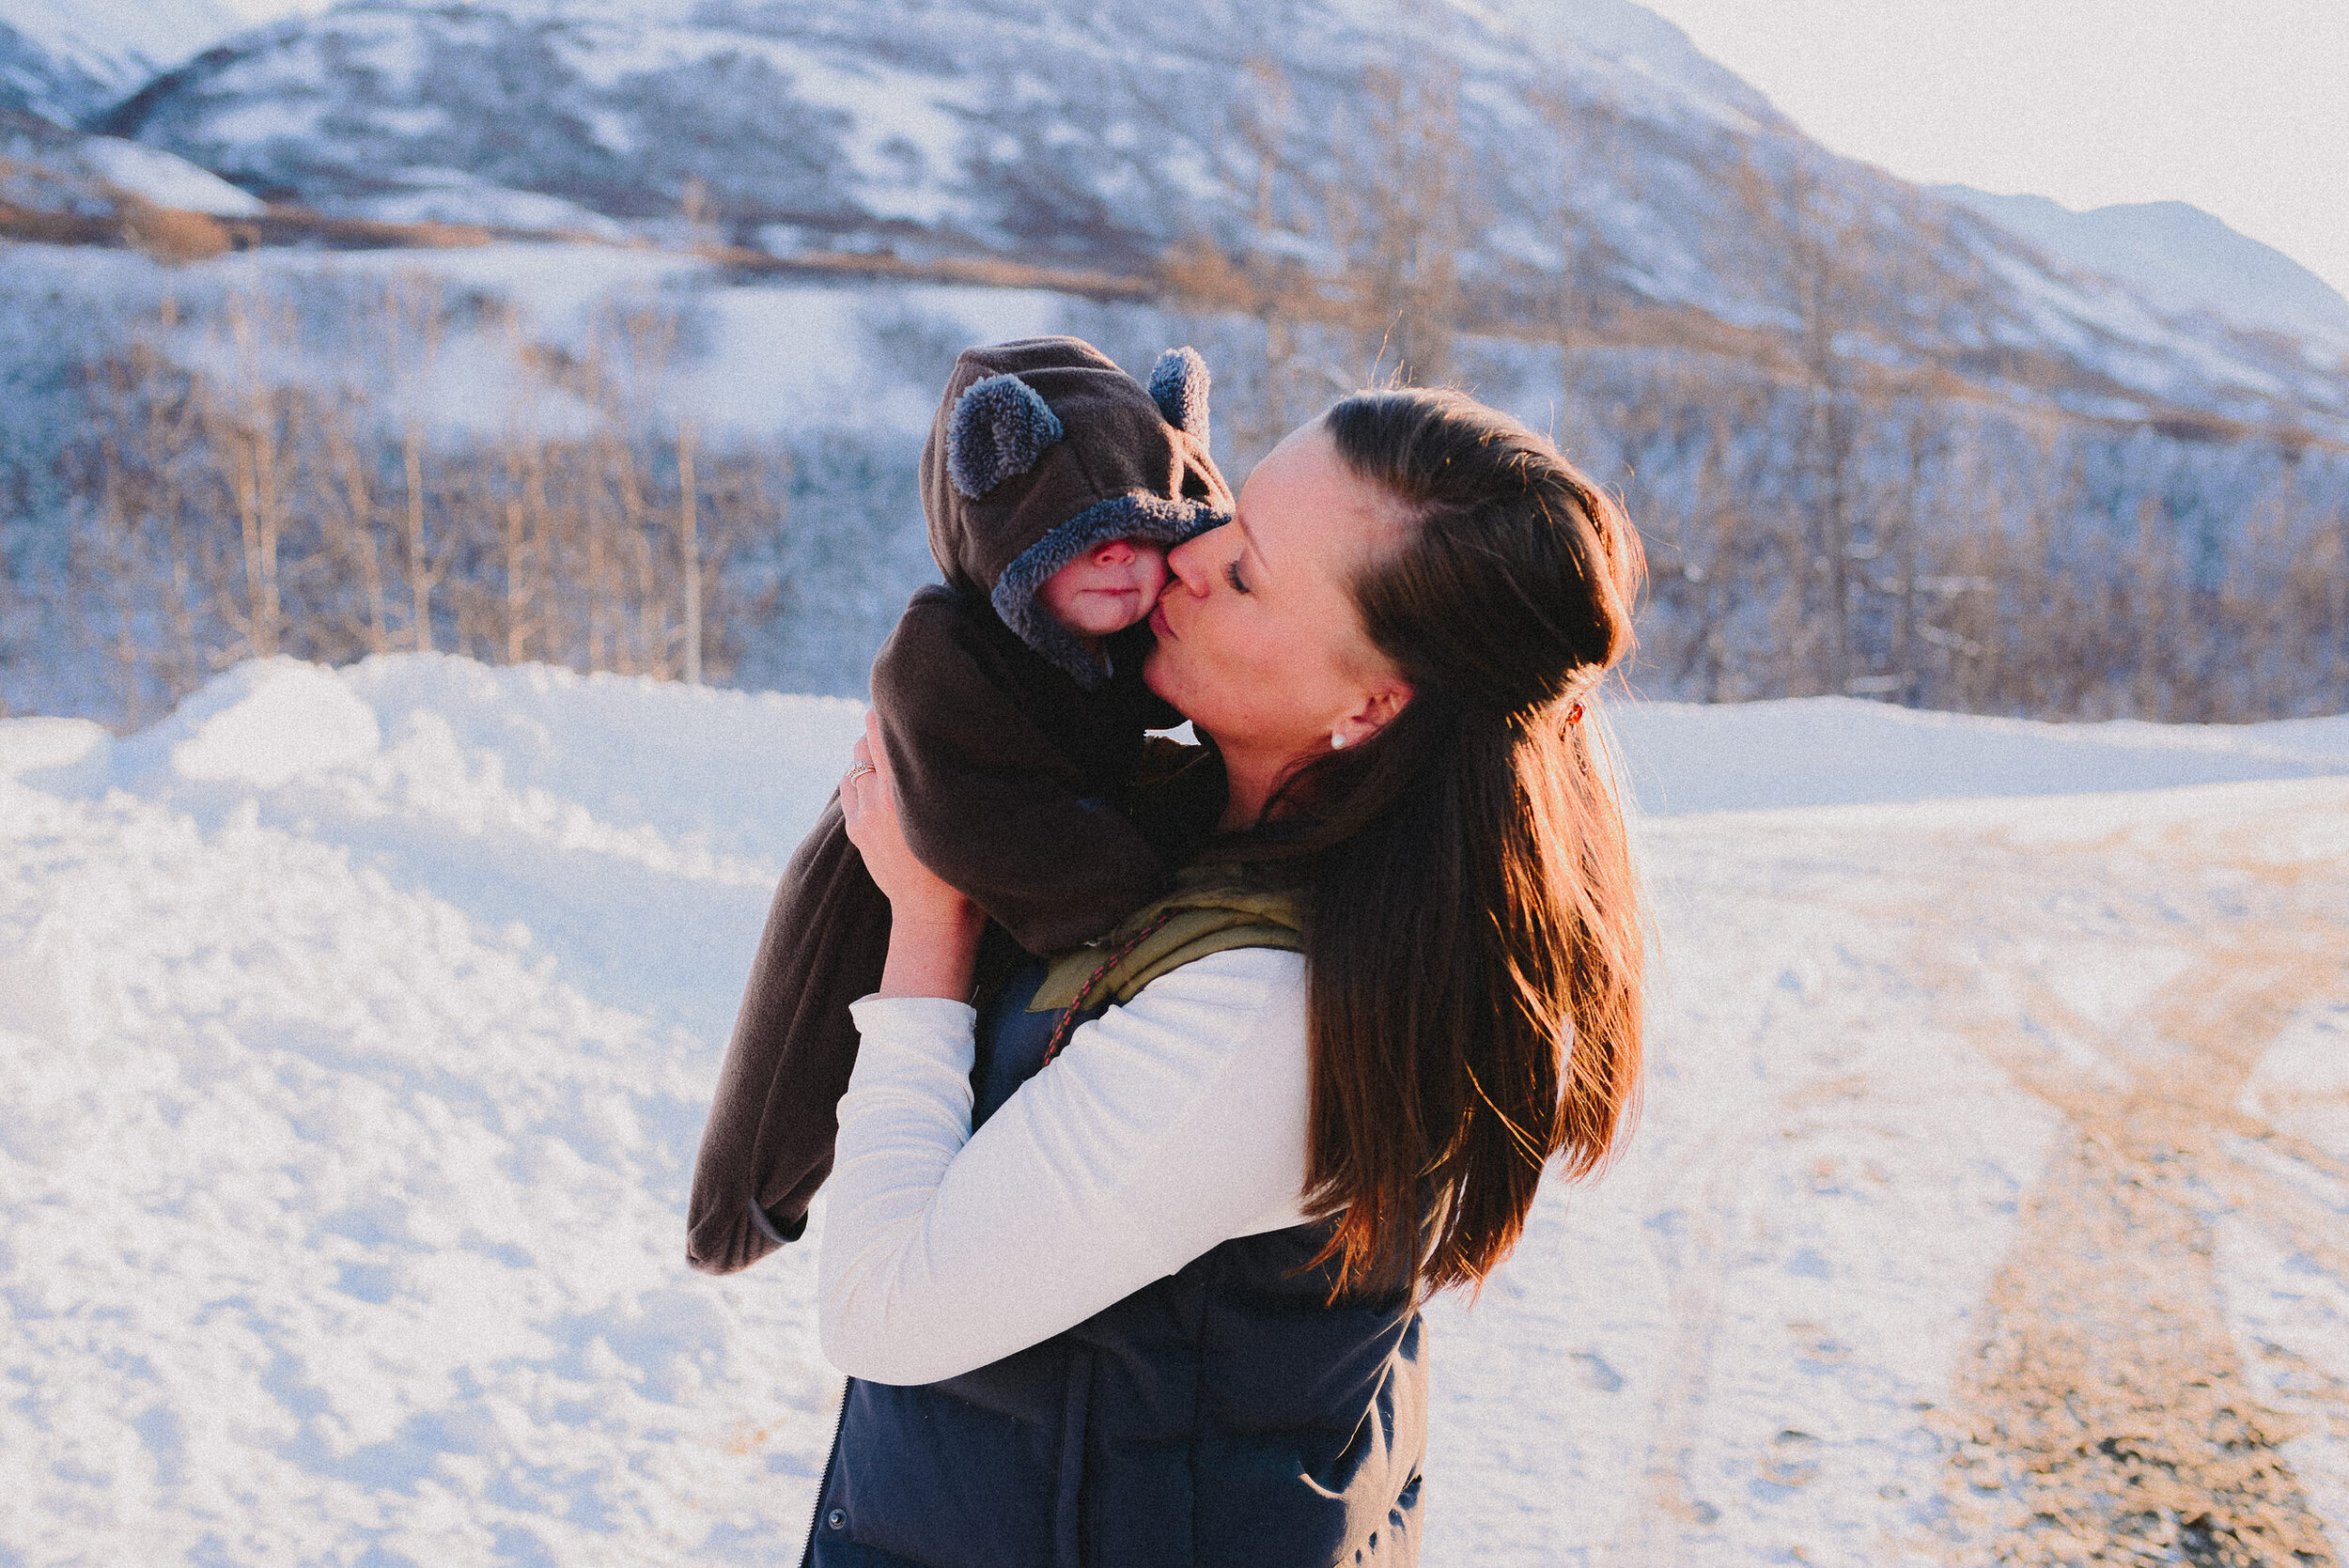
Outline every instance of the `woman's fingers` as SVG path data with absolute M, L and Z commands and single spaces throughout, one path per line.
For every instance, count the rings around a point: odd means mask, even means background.
M 874 748 L 869 738 L 873 734 L 868 712 L 868 738 L 859 738 L 852 748 L 850 768 L 841 780 L 840 792 L 844 815 L 852 822 L 869 807 L 874 798 L 872 792 L 876 784 L 886 781 L 874 760 Z
M 863 855 L 868 870 L 886 891 L 892 891 L 892 872 L 912 858 L 906 846 L 885 763 L 885 752 L 879 742 L 879 723 L 868 709 L 865 736 L 853 743 L 850 767 L 839 786 L 842 805 L 850 838 Z
M 841 784 L 842 805 L 849 838 L 859 850 L 868 874 L 892 901 L 895 920 L 960 925 L 975 918 L 963 895 L 931 873 L 908 846 L 898 813 L 885 749 L 879 743 L 878 722 L 867 713 L 867 735 L 852 747 L 852 766 Z

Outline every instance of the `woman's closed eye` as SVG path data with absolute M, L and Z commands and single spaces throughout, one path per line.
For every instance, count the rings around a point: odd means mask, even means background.
M 1244 595 L 1251 591 L 1240 574 L 1237 559 L 1234 558 L 1226 564 L 1224 574 L 1229 584 L 1236 592 Z

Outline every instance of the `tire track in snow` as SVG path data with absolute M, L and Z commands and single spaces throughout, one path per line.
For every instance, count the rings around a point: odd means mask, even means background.
M 2230 1329 L 2216 1259 L 2215 1220 L 2235 1212 L 2336 1278 L 2349 1278 L 2349 1260 L 2308 1185 L 2342 1179 L 2340 1160 L 2237 1108 L 2246 1084 L 2269 1045 L 2309 1006 L 2349 995 L 2349 936 L 2338 912 L 2349 907 L 2338 878 L 2225 858 L 2197 865 L 2180 836 L 2163 847 L 2177 879 L 2222 889 L 2194 924 L 2219 927 L 2189 942 L 2190 961 L 2140 1005 L 2115 1018 L 2093 1017 L 2058 994 L 2024 955 L 2015 979 L 2031 1021 L 2124 1069 L 2118 1080 L 2050 1050 L 2005 1019 L 1966 1019 L 1981 1049 L 2066 1120 L 2057 1151 L 2023 1208 L 2022 1231 L 1985 1298 L 1990 1331 L 1958 1376 L 1952 1407 L 1937 1421 L 1950 1447 L 1949 1560 L 2057 1565 L 2174 1561 L 2238 1568 L 2331 1568 L 2340 1561 L 2281 1449 L 2316 1416 L 2339 1432 L 2343 1392 L 2336 1381 L 2302 1375 L 2296 1413 L 2266 1407 Z M 2011 933 L 2030 934 L 2030 911 L 2018 909 Z
M 1700 1425 L 1716 1367 L 1722 1306 L 1728 1288 L 1724 1265 L 1731 1254 L 1728 1217 L 1735 1212 L 1734 1190 L 1750 1177 L 1756 1146 L 1776 1132 L 1775 1118 L 1732 1115 L 1721 1118 L 1707 1141 L 1715 1156 L 1699 1201 L 1687 1205 L 1685 1252 L 1689 1264 L 1671 1273 L 1667 1300 L 1673 1344 L 1664 1361 L 1664 1385 L 1641 1475 L 1647 1504 L 1634 1517 L 1631 1538 L 1622 1544 L 1624 1562 L 1666 1568 L 1677 1561 L 1689 1535 L 1710 1529 L 1719 1518 L 1718 1507 L 1699 1496 L 1694 1478 Z

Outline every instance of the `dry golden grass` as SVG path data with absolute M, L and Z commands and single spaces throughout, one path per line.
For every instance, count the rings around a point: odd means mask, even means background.
M 117 196 L 117 209 L 123 235 L 131 245 L 164 265 L 179 265 L 209 259 L 232 249 L 231 232 L 219 220 L 205 213 L 160 206 L 131 194 Z

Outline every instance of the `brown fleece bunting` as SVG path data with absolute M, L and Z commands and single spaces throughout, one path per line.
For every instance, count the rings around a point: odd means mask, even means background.
M 1057 953 L 1095 939 L 1174 886 L 1168 843 L 1124 814 L 1148 730 L 1180 722 L 1140 680 L 1150 632 L 1140 625 L 1107 639 L 1101 660 L 1040 610 L 1034 592 L 1049 576 L 1096 544 L 1125 537 L 1174 544 L 1227 519 L 1233 498 L 1206 449 L 1206 367 L 1189 349 L 1163 355 L 1147 389 L 1081 340 L 1052 336 L 966 351 L 950 380 L 923 458 L 923 493 L 932 549 L 946 582 L 919 590 L 875 661 L 871 690 L 909 842 L 922 861 L 988 911 L 995 952 Z M 887 948 L 890 908 L 849 844 L 836 796 L 786 870 L 762 937 L 697 1159 L 689 1208 L 688 1261 L 708 1273 L 738 1271 L 801 1233 L 809 1203 L 832 1167 L 837 1102 L 852 1070 L 858 1038 L 848 1005 L 877 987 Z

